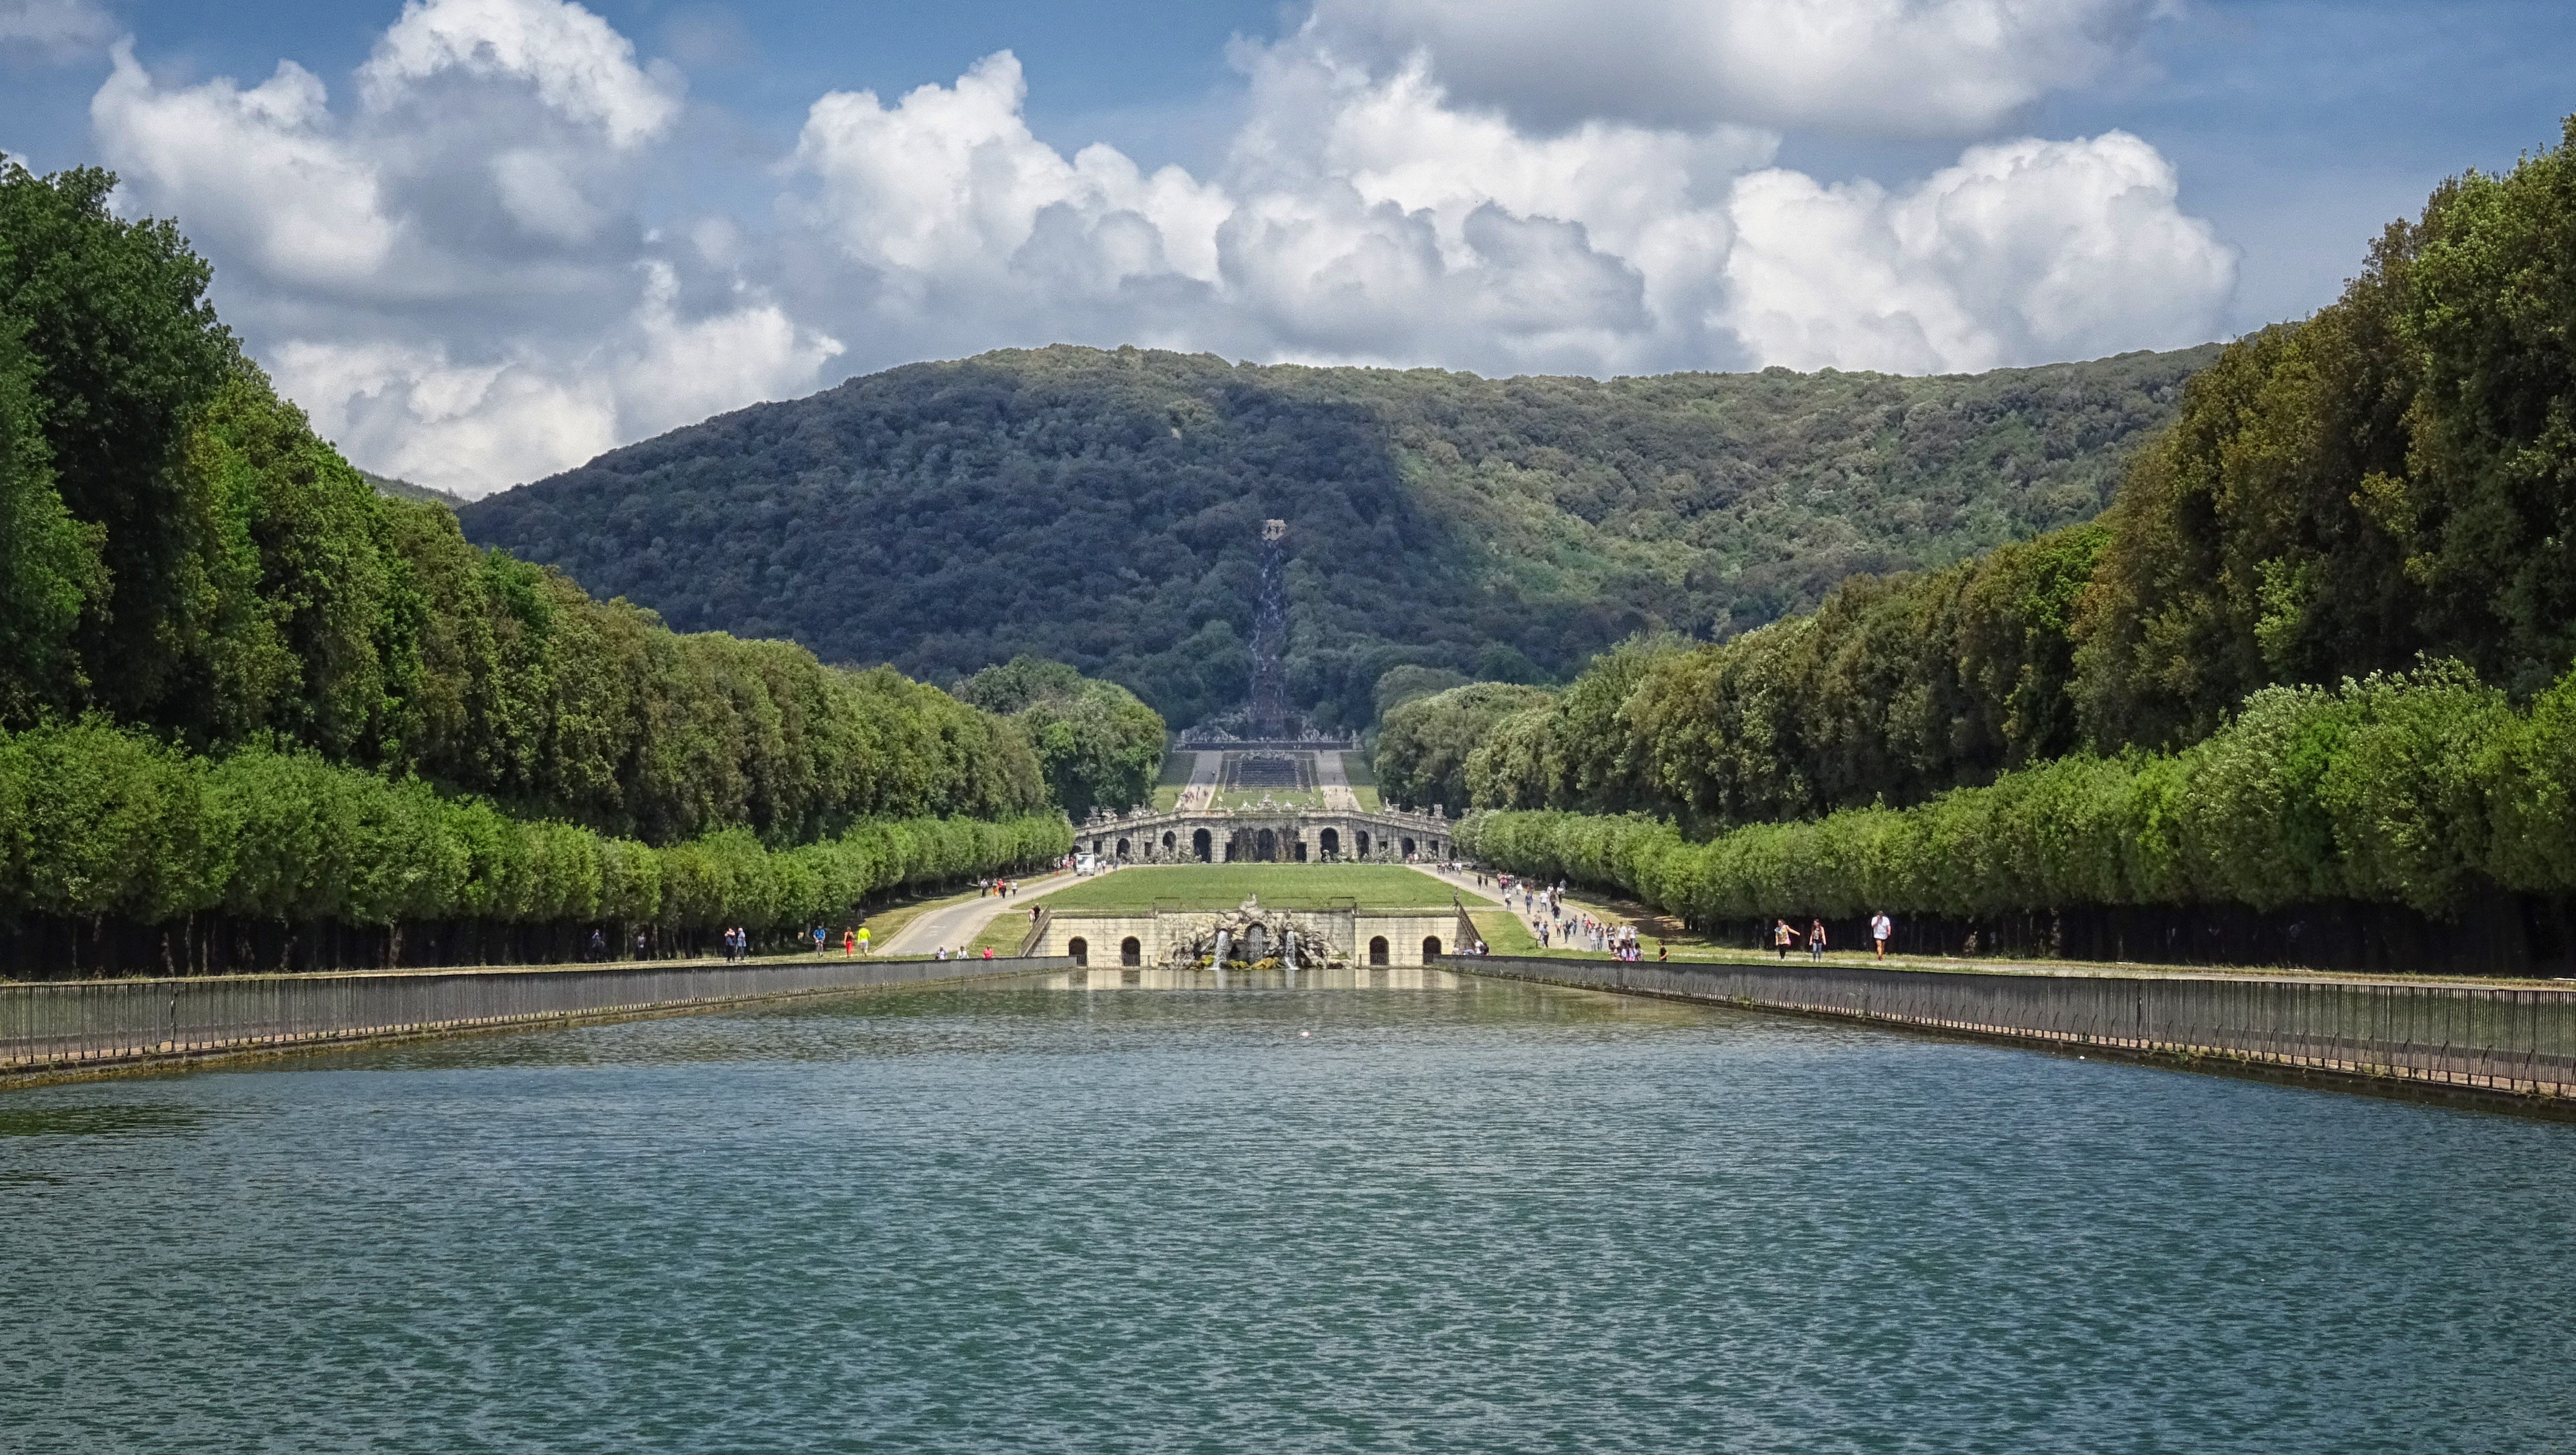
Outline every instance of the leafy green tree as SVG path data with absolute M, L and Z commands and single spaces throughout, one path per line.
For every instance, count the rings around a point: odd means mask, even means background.
M 39 710 L 76 701 L 86 686 L 70 639 L 85 605 L 106 590 L 107 578 L 98 553 L 104 530 L 71 518 L 55 488 L 50 449 L 43 431 L 35 360 L 24 344 L 27 320 L 0 303 L 0 723 L 30 720 Z M 0 276 L 8 272 L 11 247 L 5 232 L 0 232 Z
M 75 639 L 89 679 L 79 699 L 125 714 L 149 714 L 184 692 L 183 668 L 222 605 L 214 557 L 222 527 L 212 502 L 192 489 L 181 461 L 189 425 L 239 365 L 238 348 L 203 296 L 212 272 L 166 220 L 120 220 L 107 207 L 114 177 L 89 167 L 36 178 L 15 162 L 0 161 L 0 315 L 15 320 L 33 364 L 27 378 L 51 460 L 55 491 L 71 518 L 93 529 L 106 581 L 93 591 L 88 573 L 72 571 L 85 597 Z M 44 594 L 59 601 L 66 577 L 58 572 Z
M 1098 807 L 1121 811 L 1148 802 L 1163 759 L 1167 734 L 1163 720 L 1123 687 L 1082 677 L 1072 666 L 1027 655 L 987 668 L 959 683 L 954 694 L 964 703 L 1011 718 L 1025 732 L 1056 802 L 1078 821 Z
M 1472 679 L 1467 674 L 1445 668 L 1406 663 L 1389 669 L 1378 677 L 1372 691 L 1375 720 L 1382 720 L 1387 712 L 1403 703 L 1468 684 Z
M 1545 689 L 1509 683 L 1479 682 L 1403 702 L 1389 712 L 1377 740 L 1371 764 L 1383 796 L 1390 802 L 1426 808 L 1435 805 L 1462 809 L 1468 800 L 1466 776 L 1468 757 L 1498 724 L 1516 712 L 1546 703 L 1550 695 Z

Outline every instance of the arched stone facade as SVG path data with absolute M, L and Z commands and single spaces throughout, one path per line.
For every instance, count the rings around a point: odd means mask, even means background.
M 1339 810 L 1283 807 L 1267 808 L 1098 814 L 1076 828 L 1076 849 L 1102 858 L 1127 863 L 1243 862 L 1307 863 L 1440 862 L 1451 856 L 1453 823 L 1443 816 L 1395 811 Z

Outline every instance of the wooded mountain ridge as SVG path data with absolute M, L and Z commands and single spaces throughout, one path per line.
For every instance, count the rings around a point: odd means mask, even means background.
M 1290 521 L 1290 696 L 1324 726 L 1368 723 L 1379 677 L 1408 662 L 1494 680 L 1564 680 L 1602 649 L 1643 629 L 1718 638 L 1815 605 L 1845 575 L 1944 564 L 2098 514 L 2137 443 L 2173 417 L 2183 380 L 2216 356 L 2211 347 L 1929 379 L 1834 371 L 1493 380 L 1449 371 L 1235 365 L 1210 355 L 1061 346 L 889 369 L 797 401 L 756 405 L 601 456 L 586 466 L 467 505 L 459 514 L 469 538 L 567 571 L 593 591 L 650 606 L 677 628 L 793 638 L 831 661 L 882 662 L 941 683 L 1030 652 L 1125 685 L 1179 726 L 1244 700 L 1260 521 Z

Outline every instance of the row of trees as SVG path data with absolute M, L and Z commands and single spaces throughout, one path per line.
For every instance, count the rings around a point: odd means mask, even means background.
M 2140 451 L 2106 515 L 1933 573 L 1847 579 L 1813 613 L 1708 646 L 1648 635 L 1605 655 L 1555 699 L 1492 725 L 1462 773 L 1477 805 L 1661 815 L 1698 833 L 1876 803 L 1903 805 L 2072 752 L 2179 748 L 2217 731 L 2256 691 L 2274 684 L 2322 685 L 2451 658 L 2521 699 L 2545 688 L 2576 656 L 2576 347 L 2576 118 L 2563 143 L 2499 176 L 2471 174 L 2436 191 L 2418 220 L 2391 225 L 2341 299 L 2311 318 L 2238 340 L 2186 385 L 2180 416 Z
M 2217 733 L 2177 753 L 2078 754 L 1900 809 L 1876 806 L 1740 828 L 1703 840 L 1688 839 L 1669 818 L 1546 811 L 1479 811 L 1459 827 L 1464 851 L 1509 871 L 1616 887 L 1694 922 L 1885 910 L 1966 918 L 2070 906 L 2232 904 L 2264 909 L 2333 900 L 2390 902 L 2441 918 L 2489 887 L 2554 895 L 2576 892 L 2576 672 L 2521 707 L 2456 663 L 2363 679 L 2335 689 L 2263 688 Z
M 888 670 L 842 671 L 792 644 L 670 632 L 653 613 L 621 601 L 596 602 L 561 574 L 468 545 L 446 507 L 381 498 L 247 360 L 204 298 L 211 271 L 168 221 L 119 219 L 107 205 L 114 178 L 89 168 L 40 178 L 0 159 L 0 729 L 100 714 L 209 754 L 272 744 L 490 799 L 507 811 L 667 845 L 739 828 L 775 848 L 833 835 L 869 818 L 1020 816 L 1048 803 L 1048 787 L 1025 731 Z
M 659 847 L 563 821 L 510 817 L 485 799 L 438 794 L 425 783 L 328 763 L 312 750 L 246 749 L 218 759 L 188 753 L 154 737 L 94 720 L 0 735 L 0 924 L 29 914 L 153 925 L 207 912 L 261 921 L 374 925 L 463 920 L 505 924 L 601 922 L 696 928 L 735 923 L 759 929 L 833 921 L 873 894 L 1046 862 L 1070 850 L 1071 827 L 1054 811 L 998 818 L 912 817 L 862 819 L 835 837 L 778 850 L 741 827 Z

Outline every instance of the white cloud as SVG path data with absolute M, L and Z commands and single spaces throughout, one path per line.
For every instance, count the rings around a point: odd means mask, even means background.
M 119 33 L 113 18 L 89 0 L 0 0 L 0 58 L 23 57 L 51 63 L 97 53 Z
M 2157 0 L 1521 0 L 1504 6 L 1475 0 L 1318 0 L 1307 34 L 1324 43 L 1393 60 L 1418 54 L 1458 97 L 1550 128 L 1602 117 L 1695 129 L 1726 123 L 1899 136 L 1975 135 L 1990 130 L 2045 94 L 2089 81 L 2117 62 L 2158 8 Z
M 686 318 L 675 308 L 680 282 L 665 264 L 647 264 L 634 309 L 609 342 L 571 355 L 524 346 L 499 361 L 458 362 L 444 341 L 404 343 L 289 339 L 272 353 L 272 365 L 279 388 L 308 407 L 317 429 L 372 469 L 473 496 L 505 483 L 568 468 L 623 443 L 808 386 L 821 365 L 843 350 L 838 341 L 801 329 L 765 297 L 745 296 L 733 310 Z
M 189 88 L 162 91 L 136 63 L 130 42 L 119 41 L 113 51 L 113 72 L 91 103 L 92 124 L 109 159 L 161 209 L 177 213 L 194 232 L 231 243 L 229 261 L 248 262 L 270 277 L 326 289 L 375 278 L 388 262 L 400 229 L 383 211 L 377 169 L 336 135 L 323 82 L 289 60 L 281 60 L 270 79 L 246 91 L 226 77 Z
M 1913 183 L 1824 182 L 1773 167 L 1781 133 L 1754 117 L 1654 120 L 1654 106 L 1603 107 L 1544 131 L 1513 115 L 1516 98 L 1463 98 L 1455 54 L 1424 44 L 1398 53 L 1355 38 L 1341 0 L 1284 42 L 1237 46 L 1249 85 L 1244 122 L 1216 168 L 1147 170 L 1106 144 L 1059 151 L 1026 122 L 1026 76 L 1009 51 L 893 100 L 841 91 L 818 98 L 774 174 L 779 204 L 768 216 L 707 206 L 648 224 L 643 198 L 691 136 L 679 78 L 640 64 L 623 36 L 564 0 L 412 0 L 358 74 L 357 105 L 335 111 L 321 81 L 288 61 L 262 84 L 159 84 L 123 48 L 91 111 L 104 150 L 140 207 L 175 213 L 218 265 L 219 302 L 287 389 L 362 465 L 472 494 L 567 467 L 615 445 L 742 404 L 815 388 L 825 371 L 1057 341 L 1205 349 L 1248 358 L 1602 374 L 1769 364 L 1956 371 L 2208 338 L 2233 285 L 2233 254 L 2179 207 L 2172 168 L 2136 136 L 1988 142 Z M 1889 86 L 1889 45 L 1949 46 L 1959 95 L 2016 96 L 2098 62 L 2066 51 L 2112 0 L 1911 0 L 1887 5 L 1766 2 L 1718 8 L 1742 37 L 1806 17 L 1805 41 L 1763 40 L 1781 77 L 1839 65 Z M 1380 19 L 1428 26 L 1433 0 L 1392 0 Z M 1528 31 L 1555 12 L 1547 4 L 1512 11 L 1497 33 Z M 1953 116 L 2012 103 L 1939 101 Z M 1614 19 L 1643 0 L 1603 0 Z
M 631 147 L 661 134 L 679 114 L 676 79 L 649 75 L 636 65 L 633 44 L 591 11 L 560 0 L 408 0 L 399 19 L 383 37 L 358 75 L 369 103 L 383 109 L 397 104 L 419 82 L 448 73 L 528 81 L 543 104 L 575 121 L 595 126 L 616 146 Z
M 1829 188 L 1797 173 L 1765 170 L 1737 182 L 1730 210 L 1739 233 L 1728 263 L 1727 325 L 1767 363 L 1916 372 L 1965 370 L 2203 341 L 2234 284 L 2235 256 L 2204 222 L 2180 214 L 2171 166 L 2140 138 L 2117 132 L 2069 143 L 2026 140 L 1968 150 L 1959 163 L 1894 196 L 1871 182 Z
M 793 164 L 820 183 L 812 218 L 839 240 L 854 260 L 898 274 L 933 275 L 990 271 L 1008 262 L 1035 234 L 1040 213 L 1062 207 L 1091 225 L 1118 212 L 1131 214 L 1152 229 L 1153 245 L 1140 250 L 1145 233 L 1136 231 L 1126 252 L 1133 266 L 1210 280 L 1214 269 L 1214 230 L 1226 212 L 1222 198 L 1173 166 L 1146 178 L 1129 159 L 1106 145 L 1084 148 L 1070 162 L 1033 136 L 1020 113 L 1026 86 L 1017 58 L 1006 50 L 981 60 L 951 87 L 920 86 L 889 110 L 873 92 L 834 92 L 815 102 L 797 143 Z
M 620 443 L 617 412 L 607 378 L 594 374 L 569 379 L 533 360 L 456 364 L 443 343 L 342 342 L 293 337 L 270 351 L 268 362 L 280 389 L 306 407 L 318 432 L 337 441 L 356 463 L 399 478 L 478 495 L 507 482 L 591 457 Z

